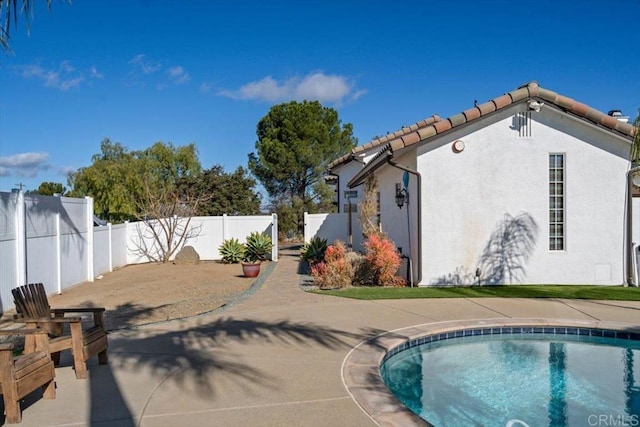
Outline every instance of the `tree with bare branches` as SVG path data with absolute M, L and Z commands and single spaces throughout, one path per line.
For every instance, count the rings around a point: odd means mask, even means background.
M 211 197 L 197 194 L 185 190 L 181 191 L 175 187 L 152 188 L 147 179 L 144 183 L 144 197 L 138 201 L 138 219 L 142 222 L 138 223 L 138 239 L 134 243 L 138 255 L 153 261 L 165 263 L 169 262 L 188 240 L 196 237 L 201 233 L 202 224 L 193 224 L 192 220 L 200 205 Z

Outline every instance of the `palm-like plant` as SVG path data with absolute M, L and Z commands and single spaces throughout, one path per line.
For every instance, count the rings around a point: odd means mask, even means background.
M 267 259 L 267 257 L 271 251 L 272 245 L 272 241 L 270 236 L 257 232 L 251 232 L 247 238 L 245 246 L 244 261 L 251 263 L 258 263 Z
M 219 248 L 220 255 L 222 256 L 222 261 L 226 263 L 238 263 L 244 259 L 246 249 L 244 244 L 240 243 L 236 238 L 230 238 L 232 239 L 225 240 Z
M 302 259 L 306 261 L 310 264 L 314 264 L 323 260 L 327 246 L 327 239 L 324 239 L 318 236 L 313 236 L 309 242 L 305 243 L 301 250 L 300 255 Z
M 28 34 L 30 27 L 30 19 L 33 14 L 33 6 L 34 2 L 30 0 L 0 0 L 0 48 L 6 52 L 11 53 L 12 51 L 9 43 L 11 24 L 17 25 L 18 21 L 18 16 L 22 13 L 25 17 L 25 24 Z M 45 0 L 48 8 L 51 9 L 51 0 Z M 71 0 L 63 0 L 69 2 Z

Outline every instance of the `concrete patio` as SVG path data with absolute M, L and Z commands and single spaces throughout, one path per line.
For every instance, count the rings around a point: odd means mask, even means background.
M 477 299 L 431 299 L 360 301 L 306 293 L 299 286 L 303 276 L 299 274 L 297 252 L 283 250 L 279 262 L 257 290 L 238 303 L 218 312 L 180 321 L 160 323 L 142 328 L 116 331 L 110 334 L 110 365 L 97 365 L 97 359 L 89 362 L 89 379 L 77 381 L 69 364 L 63 357 L 63 367 L 57 369 L 57 398 L 53 400 L 36 399 L 25 403 L 22 426 L 246 426 L 372 426 L 380 423 L 360 408 L 343 382 L 343 363 L 354 347 L 366 339 L 411 326 L 458 320 L 468 321 L 537 318 L 565 319 L 580 323 L 618 322 L 640 329 L 640 302 L 627 302 L 567 300 Z M 414 425 L 412 417 L 383 420 L 388 425 Z

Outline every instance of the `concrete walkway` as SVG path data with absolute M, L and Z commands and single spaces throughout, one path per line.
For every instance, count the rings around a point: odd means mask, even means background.
M 89 364 L 89 380 L 76 380 L 67 359 L 57 371 L 57 398 L 53 400 L 31 399 L 23 412 L 23 426 L 303 426 L 373 426 L 377 423 L 359 407 L 343 383 L 343 363 L 353 348 L 364 340 L 386 332 L 417 325 L 455 320 L 528 318 L 553 318 L 580 321 L 624 322 L 640 327 L 640 303 L 632 302 L 501 299 L 464 299 L 359 301 L 306 293 L 299 287 L 302 277 L 298 271 L 297 251 L 282 250 L 279 262 L 258 291 L 223 311 L 185 320 L 158 324 L 139 329 L 118 331 L 110 334 L 110 365 L 99 366 L 94 358 Z

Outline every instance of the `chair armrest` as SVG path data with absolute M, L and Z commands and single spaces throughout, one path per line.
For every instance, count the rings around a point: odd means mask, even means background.
M 80 317 L 56 317 L 48 318 L 50 317 L 32 318 L 23 317 L 21 318 L 14 319 L 14 322 L 19 323 L 73 323 L 82 321 Z
M 43 329 L 39 328 L 16 328 L 14 329 L 0 329 L 0 335 L 16 335 L 37 334 L 44 334 L 47 332 Z
M 97 313 L 106 311 L 104 307 L 95 307 L 93 308 L 51 308 L 51 312 L 55 314 L 74 313 Z
M 11 343 L 3 343 L 1 344 L 0 345 L 0 351 L 11 351 L 14 349 L 14 345 Z

